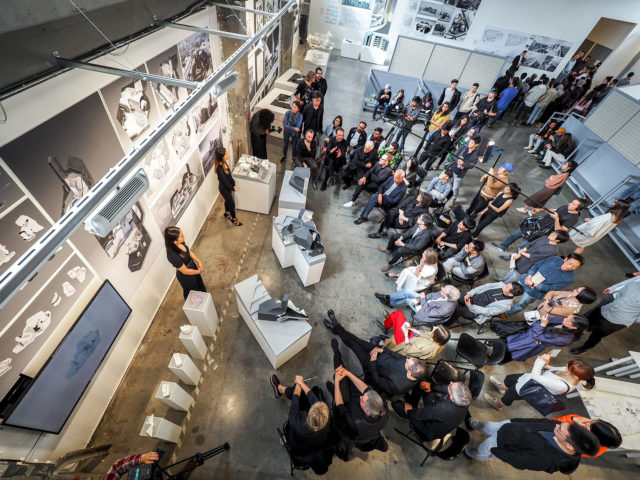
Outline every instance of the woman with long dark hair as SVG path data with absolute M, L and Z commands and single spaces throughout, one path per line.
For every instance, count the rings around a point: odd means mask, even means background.
M 236 218 L 235 205 L 233 197 L 233 193 L 236 189 L 235 182 L 231 174 L 228 164 L 228 160 L 229 156 L 227 151 L 224 147 L 220 147 L 215 150 L 215 158 L 214 169 L 218 177 L 218 185 L 219 191 L 224 199 L 225 207 L 224 217 L 237 226 L 241 226 L 243 224 Z
M 469 120 L 468 116 L 465 116 L 461 118 L 449 132 L 449 135 L 453 141 L 453 142 L 457 142 L 460 138 L 464 136 L 469 128 Z
M 515 209 L 521 213 L 532 215 L 532 212 L 528 209 L 540 208 L 544 206 L 547 202 L 564 184 L 572 173 L 579 165 L 573 160 L 568 160 L 562 165 L 561 170 L 558 174 L 551 175 L 545 182 L 545 186 L 525 200 L 525 206 Z
M 170 264 L 176 268 L 176 277 L 180 284 L 183 290 L 183 295 L 185 300 L 191 290 L 207 292 L 201 275 L 203 267 L 201 262 L 185 243 L 183 233 L 180 228 L 173 226 L 168 226 L 164 232 L 164 236 L 167 258 Z
M 626 200 L 617 199 L 605 214 L 590 219 L 586 219 L 584 223 L 568 232 L 572 241 L 576 246 L 575 252 L 580 254 L 584 251 L 585 247 L 592 245 L 597 242 L 611 231 L 616 228 L 623 219 L 631 204 Z
M 487 207 L 478 213 L 477 226 L 473 234 L 474 238 L 478 237 L 481 232 L 485 228 L 498 218 L 504 215 L 513 202 L 519 195 L 519 186 L 515 183 L 509 183 L 497 196 L 488 203 Z

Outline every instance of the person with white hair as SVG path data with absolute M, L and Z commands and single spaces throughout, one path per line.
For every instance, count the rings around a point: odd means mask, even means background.
M 366 206 L 354 223 L 358 225 L 367 221 L 369 213 L 377 206 L 381 207 L 385 212 L 397 206 L 404 196 L 406 192 L 407 187 L 404 182 L 405 172 L 400 169 L 395 172 L 393 176 L 389 177 L 384 183 L 382 183 L 376 192 L 372 194 Z
M 469 405 L 472 399 L 471 391 L 463 382 L 452 382 L 448 384 L 437 385 L 424 381 L 411 392 L 411 396 L 404 401 L 392 401 L 393 410 L 400 416 L 409 419 L 411 426 L 423 442 L 431 442 L 444 437 L 461 423 L 467 414 Z M 419 408 L 419 403 L 422 398 L 423 406 Z
M 366 141 L 363 145 L 349 151 L 347 156 L 349 161 L 342 174 L 343 185 L 342 189 L 345 190 L 347 189 L 365 175 L 368 170 L 376 163 L 377 159 L 376 153 L 374 149 L 375 145 L 373 141 Z M 347 144 L 349 141 L 347 137 Z
M 444 323 L 449 320 L 455 311 L 460 297 L 460 291 L 455 286 L 445 285 L 440 291 L 427 294 L 426 292 L 417 293 L 411 290 L 402 290 L 394 292 L 389 295 L 375 293 L 376 298 L 384 305 L 392 308 L 405 302 L 414 312 L 414 323 L 419 325 L 426 324 L 434 325 Z

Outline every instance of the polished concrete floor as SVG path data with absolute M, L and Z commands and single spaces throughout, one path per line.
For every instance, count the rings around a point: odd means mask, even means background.
M 282 271 L 270 246 L 271 216 L 238 212 L 244 226 L 238 229 L 222 219 L 222 201 L 217 202 L 193 247 L 205 265 L 204 279 L 222 321 L 209 358 L 198 363 L 204 372 L 202 383 L 196 388 L 185 387 L 195 397 L 195 406 L 186 414 L 167 409 L 153 397 L 160 380 L 176 380 L 166 367 L 172 353 L 183 350 L 178 340 L 178 329 L 185 321 L 181 308 L 183 302 L 179 285 L 174 282 L 94 436 L 91 444 L 113 443 L 111 453 L 101 464 L 86 466 L 95 472 L 106 471 L 111 461 L 127 454 L 161 448 L 167 452 L 163 465 L 229 442 L 231 450 L 206 461 L 190 478 L 199 479 L 270 479 L 290 477 L 288 459 L 275 430 L 287 419 L 288 401 L 274 399 L 267 379 L 274 371 L 238 313 L 232 285 L 256 273 L 274 297 L 286 294 L 309 314 L 313 329 L 308 347 L 276 372 L 283 382 L 292 381 L 295 374 L 320 377 L 316 383 L 322 385 L 332 376 L 330 333 L 320 322 L 331 307 L 346 327 L 364 338 L 379 334 L 373 320 L 381 318 L 382 307 L 373 296 L 374 291 L 391 291 L 395 285 L 379 272 L 385 258 L 375 248 L 383 243 L 365 237 L 376 226 L 372 221 L 356 227 L 353 222 L 364 203 L 363 197 L 353 209 L 342 208 L 352 193 L 335 186 L 324 192 L 311 190 L 308 201 L 326 248 L 327 260 L 320 283 L 304 289 L 292 267 Z M 348 464 L 335 459 L 326 477 L 337 479 L 376 479 L 419 478 L 429 474 L 452 475 L 458 478 L 543 478 L 545 474 L 518 471 L 496 460 L 484 463 L 471 462 L 463 456 L 451 462 L 431 458 L 421 469 L 422 452 L 397 434 L 393 428 L 407 429 L 406 422 L 393 414 L 384 432 L 390 444 L 389 452 L 362 454 Z M 325 110 L 326 122 L 341 112 L 348 128 L 371 115 L 361 110 L 361 94 L 368 78 L 369 65 L 333 54 L 327 74 L 329 89 Z M 599 291 L 620 280 L 631 267 L 612 242 L 606 238 L 586 251 L 587 264 L 577 272 L 577 285 L 588 285 Z M 512 178 L 531 193 L 542 185 L 548 171 L 540 170 L 522 149 L 530 129 L 513 128 L 501 121 L 495 129 L 482 132 L 492 135 L 505 152 L 503 158 L 517 165 Z M 583 461 L 574 478 L 626 478 L 638 468 L 618 453 L 609 453 L 599 459 Z M 583 357 L 597 365 L 624 354 L 638 342 L 638 328 L 611 336 Z M 180 424 L 184 432 L 178 446 L 138 436 L 144 417 L 152 413 Z M 538 416 L 528 405 L 517 405 L 499 414 L 480 397 L 469 407 L 474 417 L 485 420 Z M 517 227 L 522 217 L 513 210 L 482 232 L 482 241 L 500 240 Z M 484 373 L 501 377 L 507 373 L 528 371 L 531 362 L 483 368 Z M 463 184 L 460 200 L 466 202 L 478 191 L 480 173 L 470 172 Z M 489 249 L 485 252 L 492 273 L 505 274 L 507 264 L 497 258 L 497 250 Z M 552 207 L 568 203 L 573 197 L 568 188 L 549 202 Z M 272 162 L 280 159 L 281 142 L 269 140 L 269 151 Z M 585 413 L 580 400 L 569 400 L 569 412 Z M 444 350 L 441 358 L 454 358 L 455 341 Z M 351 354 L 345 356 L 347 364 L 357 371 L 355 359 Z M 278 163 L 278 191 L 285 166 Z M 302 67 L 302 50 L 295 57 L 294 66 Z M 298 478 L 313 478 L 312 472 L 295 472 Z M 568 353 L 564 350 L 555 362 L 565 362 Z M 277 214 L 277 199 L 271 213 Z M 484 391 L 492 391 L 487 380 Z M 415 148 L 416 138 L 407 143 Z M 462 329 L 454 329 L 455 338 Z M 472 442 L 480 438 L 472 433 Z

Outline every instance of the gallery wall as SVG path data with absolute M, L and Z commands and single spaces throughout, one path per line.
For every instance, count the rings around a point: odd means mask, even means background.
M 217 99 L 205 97 L 141 163 L 150 181 L 150 187 L 112 233 L 101 239 L 79 228 L 55 255 L 0 312 L 0 398 L 4 396 L 21 373 L 33 376 L 39 371 L 105 278 L 110 280 L 134 311 L 60 435 L 43 434 L 4 426 L 1 430 L 3 458 L 47 459 L 86 445 L 176 274 L 164 255 L 162 232 L 167 225 L 176 224 L 183 229 L 188 243 L 193 243 L 217 196 L 217 178 L 211 170 L 213 149 L 227 142 L 223 127 L 228 114 L 224 97 Z M 3 101 L 8 118 L 0 133 L 0 273 L 8 268 L 57 220 L 168 113 L 170 108 L 149 83 L 81 70 L 72 70 Z M 200 81 L 220 65 L 218 38 L 174 29 L 164 29 L 129 45 L 123 54 L 103 56 L 95 63 Z M 184 22 L 216 28 L 215 8 L 188 17 Z M 184 88 L 162 88 L 165 99 L 180 101 L 189 94 Z

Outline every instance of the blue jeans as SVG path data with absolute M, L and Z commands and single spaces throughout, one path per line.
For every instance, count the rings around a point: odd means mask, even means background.
M 299 136 L 299 132 L 292 131 L 289 129 L 285 129 L 283 132 L 283 157 L 286 157 L 288 152 L 289 145 L 290 141 L 293 146 L 297 140 Z
M 372 116 L 375 117 L 378 111 L 380 104 L 380 102 L 376 100 Z M 389 102 L 386 103 L 382 105 L 384 105 L 383 110 L 383 116 L 386 116 L 389 106 Z
M 498 422 L 475 422 L 474 429 L 483 434 L 489 436 L 474 448 L 468 447 L 470 446 L 465 447 L 465 452 L 471 457 L 476 460 L 483 461 L 489 460 L 496 457 L 491 453 L 491 449 L 497 447 L 497 440 L 498 432 L 502 426 L 511 422 L 509 420 Z
M 415 306 L 410 301 L 416 298 L 419 298 L 419 294 L 415 293 L 414 291 L 408 290 L 401 290 L 389 294 L 391 306 L 397 306 L 406 303 L 412 310 L 416 311 Z
M 519 273 L 516 269 L 511 269 L 505 276 L 502 280 L 503 283 L 508 284 L 506 283 L 518 282 L 522 275 L 523 274 Z
M 378 193 L 374 192 L 369 199 L 369 201 L 360 215 L 360 218 L 367 218 L 370 212 L 374 209 L 376 205 L 378 205 L 377 201 L 378 199 Z
M 513 305 L 512 308 L 505 314 L 508 316 L 514 315 L 524 310 L 525 307 L 534 302 L 540 300 L 524 292 L 519 302 Z
M 526 123 L 529 124 L 533 124 L 538 118 L 542 113 L 544 109 L 537 104 L 535 105 L 534 105 L 533 109 Z
M 511 233 L 502 243 L 498 244 L 505 250 L 513 243 L 517 240 L 524 237 L 524 235 L 521 230 L 518 230 Z
M 400 126 L 397 130 L 393 140 L 399 143 L 399 147 L 398 150 L 402 150 L 404 145 L 405 140 L 408 134 L 409 134 L 410 129 L 400 128 Z

